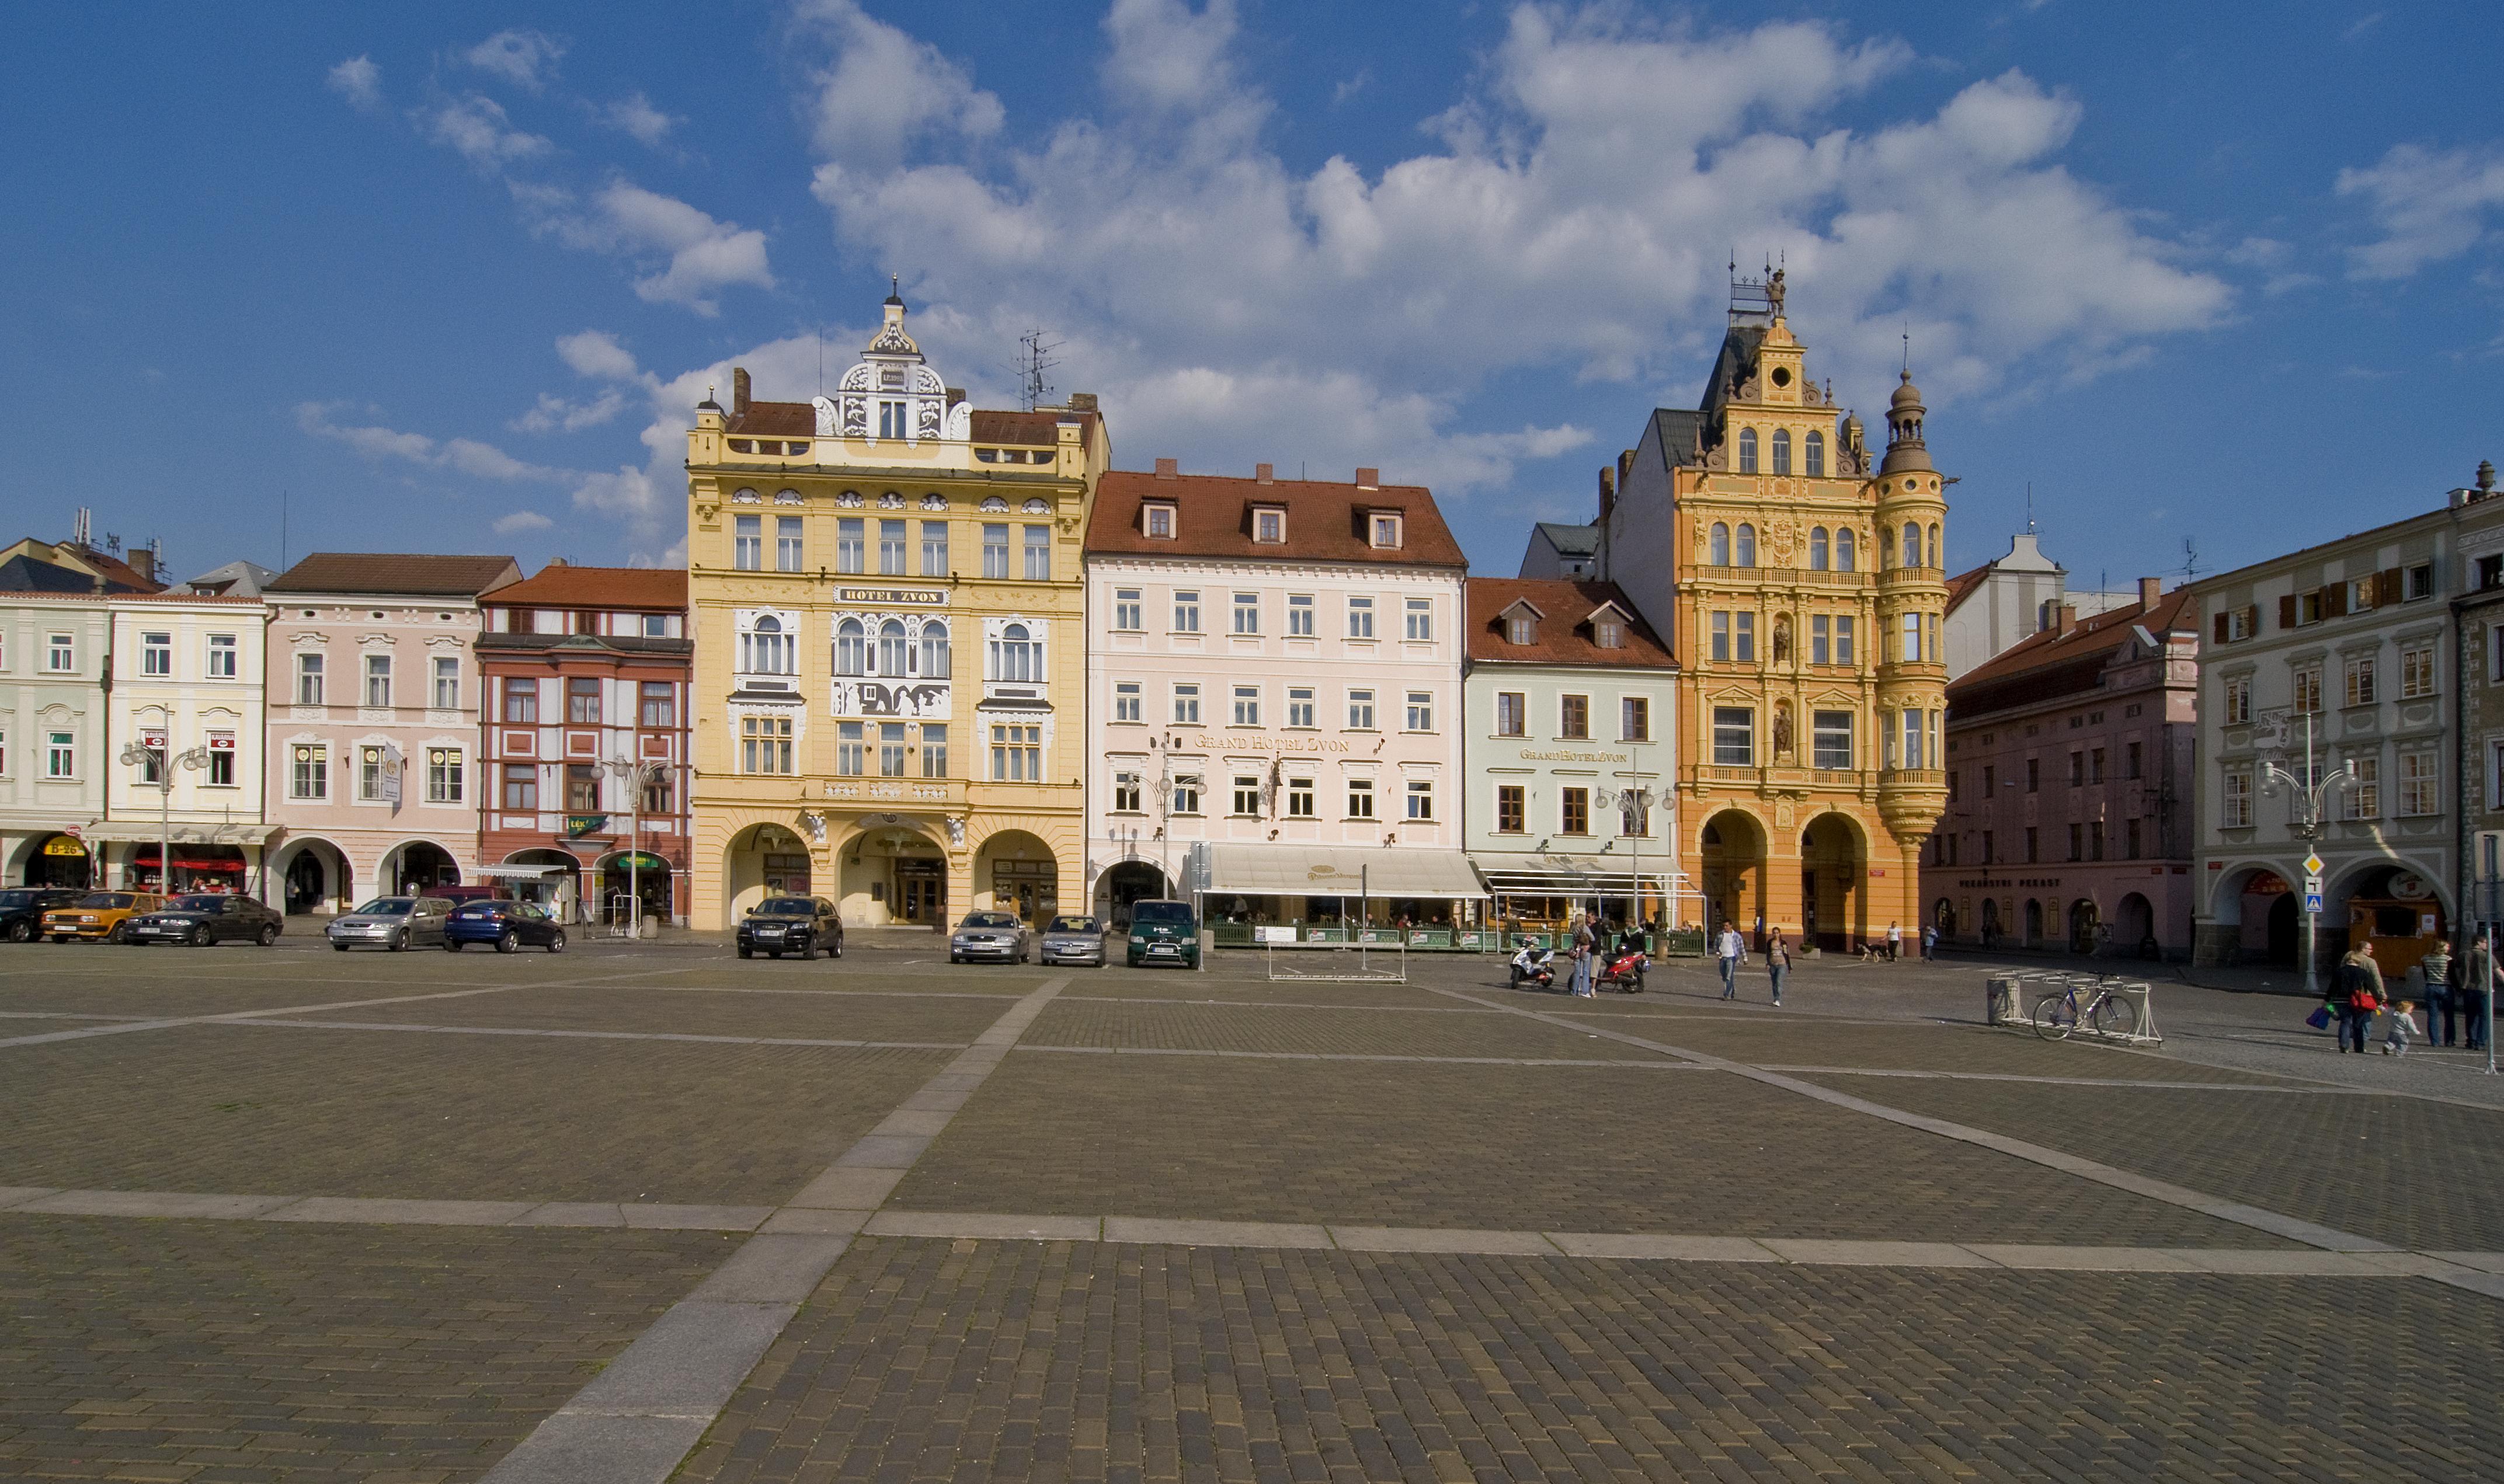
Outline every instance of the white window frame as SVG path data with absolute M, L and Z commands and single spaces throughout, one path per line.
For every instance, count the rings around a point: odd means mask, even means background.
M 206 637 L 204 655 L 205 676 L 211 679 L 234 679 L 239 677 L 239 637 L 231 634 L 212 634 Z

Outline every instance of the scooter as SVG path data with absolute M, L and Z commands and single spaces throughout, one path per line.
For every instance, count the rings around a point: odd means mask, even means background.
M 1594 977 L 1594 988 L 1611 988 L 1629 993 L 1645 993 L 1645 977 L 1648 970 L 1648 957 L 1640 948 L 1631 948 L 1610 954 Z
M 1552 987 L 1554 973 L 1552 962 L 1554 955 L 1553 950 L 1538 949 L 1525 942 L 1511 960 L 1509 984 L 1516 986 L 1530 982 L 1543 990 Z

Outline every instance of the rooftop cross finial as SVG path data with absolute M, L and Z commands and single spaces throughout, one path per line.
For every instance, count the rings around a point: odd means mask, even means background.
M 1909 321 L 1902 334 L 1903 346 L 1903 360 L 1902 368 L 1907 376 L 1909 372 Z

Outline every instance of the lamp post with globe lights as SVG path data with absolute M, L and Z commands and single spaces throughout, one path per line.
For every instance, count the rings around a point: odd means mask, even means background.
M 170 844 L 170 800 L 173 787 L 172 770 L 175 765 L 193 772 L 207 767 L 210 753 L 203 747 L 190 748 L 169 757 L 170 742 L 161 740 L 153 745 L 144 740 L 125 744 L 120 756 L 125 766 L 154 769 L 160 791 L 160 845 L 158 895 L 169 900 L 172 895 L 172 861 Z

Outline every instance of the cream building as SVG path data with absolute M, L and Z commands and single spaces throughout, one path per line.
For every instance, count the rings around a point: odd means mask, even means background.
M 1460 848 L 1463 776 L 1460 685 L 1465 559 L 1425 488 L 1382 485 L 1374 469 L 1359 469 L 1352 484 L 1277 480 L 1266 464 L 1250 478 L 1180 474 L 1174 460 L 1158 459 L 1155 472 L 1119 471 L 1104 476 L 1088 536 L 1090 804 L 1085 884 L 1094 911 L 1112 915 L 1142 896 L 1205 893 L 1210 915 L 1282 925 L 1355 918 L 1361 889 L 1373 898 L 1373 921 L 1457 919 L 1481 893 Z
M 263 792 L 265 609 L 260 599 L 167 592 L 108 598 L 112 629 L 113 681 L 106 706 L 109 742 L 99 760 L 105 790 L 104 818 L 85 833 L 115 884 L 158 890 L 164 880 L 158 866 L 170 836 L 173 890 L 232 890 L 270 900 L 263 851 L 272 830 L 265 820 Z
M 90 846 L 83 838 L 103 813 L 108 729 L 103 683 L 111 651 L 111 615 L 102 595 L 15 591 L 0 593 L 0 865 L 6 884 L 90 884 Z M 100 870 L 92 881 L 109 880 Z
M 1110 448 L 1092 396 L 1030 411 L 976 411 L 929 366 L 906 329 L 903 300 L 889 296 L 882 329 L 827 396 L 804 403 L 752 400 L 746 371 L 734 370 L 731 406 L 702 402 L 689 436 L 689 610 L 695 644 L 692 924 L 721 929 L 769 892 L 808 892 L 834 898 L 852 925 L 940 924 L 971 908 L 998 906 L 1036 919 L 1077 900 L 1083 888 L 1084 614 L 1080 552 L 1084 519 Z

